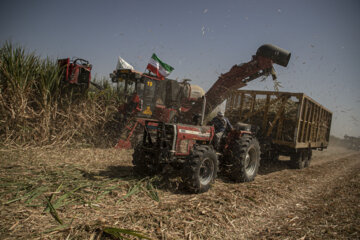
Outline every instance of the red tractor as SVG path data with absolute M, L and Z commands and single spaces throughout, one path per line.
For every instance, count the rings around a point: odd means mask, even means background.
M 136 173 L 143 174 L 151 174 L 166 171 L 170 168 L 180 172 L 182 179 L 189 191 L 196 193 L 207 192 L 216 178 L 219 170 L 225 171 L 231 179 L 237 182 L 246 182 L 254 180 L 260 164 L 260 146 L 255 136 L 248 125 L 238 124 L 222 139 L 221 144 L 217 149 L 214 148 L 212 142 L 214 135 L 214 126 L 198 126 L 183 124 L 167 123 L 148 120 L 145 124 L 142 142 L 134 148 L 133 159 L 134 169 Z
M 276 76 L 271 63 L 277 63 L 283 66 L 287 66 L 291 53 L 270 45 L 261 46 L 251 62 L 239 66 L 235 65 L 229 72 L 220 76 L 218 80 L 207 93 L 194 100 L 193 104 L 187 105 L 190 99 L 186 93 L 187 88 L 191 91 L 191 86 L 186 83 L 178 83 L 179 91 L 166 91 L 165 99 L 173 97 L 175 92 L 174 102 L 179 104 L 180 108 L 172 107 L 176 112 L 177 121 L 183 123 L 176 123 L 173 118 L 163 120 L 161 115 L 157 116 L 158 120 L 144 120 L 144 131 L 141 142 L 134 148 L 133 161 L 135 171 L 139 173 L 145 173 L 166 172 L 169 167 L 181 173 L 183 181 L 191 192 L 198 193 L 207 191 L 215 179 L 219 170 L 223 171 L 232 179 L 237 182 L 246 182 L 254 180 L 260 164 L 260 146 L 256 136 L 256 128 L 248 124 L 238 123 L 220 139 L 220 144 L 213 144 L 214 126 L 203 126 L 204 117 L 209 113 L 225 99 L 231 88 L 236 89 L 246 85 L 251 80 L 266 74 L 272 74 L 274 79 Z M 164 93 L 158 92 L 157 96 Z M 176 86 L 175 82 L 169 82 Z M 156 112 L 156 104 L 153 108 Z

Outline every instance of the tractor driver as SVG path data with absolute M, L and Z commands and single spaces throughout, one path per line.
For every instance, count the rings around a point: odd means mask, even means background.
M 215 148 L 218 148 L 221 139 L 223 135 L 233 128 L 231 124 L 228 119 L 228 118 L 225 117 L 223 112 L 219 111 L 215 117 L 209 122 L 209 125 L 213 125 L 215 130 L 215 134 L 213 142 Z

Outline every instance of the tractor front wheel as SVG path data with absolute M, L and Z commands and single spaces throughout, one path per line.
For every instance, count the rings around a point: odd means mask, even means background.
M 200 193 L 208 191 L 212 184 L 216 178 L 218 169 L 218 160 L 215 151 L 209 146 L 198 146 L 193 150 L 191 155 L 189 156 L 189 160 L 184 168 L 183 179 L 187 187 L 191 192 L 196 193 Z

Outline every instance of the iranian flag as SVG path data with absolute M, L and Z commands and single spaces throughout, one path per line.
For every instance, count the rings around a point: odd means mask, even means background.
M 163 79 L 169 75 L 174 69 L 173 67 L 161 61 L 156 55 L 157 54 L 153 54 L 147 66 L 147 69 L 155 74 L 160 78 Z

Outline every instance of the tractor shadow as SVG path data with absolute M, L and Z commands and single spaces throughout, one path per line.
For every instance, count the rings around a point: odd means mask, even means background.
M 191 194 L 186 188 L 183 183 L 179 171 L 169 169 L 165 172 L 150 175 L 140 174 L 135 173 L 132 166 L 126 165 L 128 166 L 117 165 L 112 166 L 107 166 L 107 168 L 103 170 L 90 172 L 81 169 L 77 169 L 83 174 L 81 175 L 89 180 L 96 181 L 110 179 L 118 179 L 127 182 L 131 185 L 133 185 L 139 182 L 150 182 L 157 189 L 170 192 L 174 194 Z
M 142 178 L 141 177 L 134 174 L 133 173 L 133 168 L 134 167 L 126 165 L 128 166 L 115 165 L 117 166 L 107 166 L 107 168 L 103 170 L 97 171 L 88 171 L 81 169 L 79 169 L 83 176 L 84 177 L 90 180 L 95 180 L 93 181 L 99 180 L 99 176 L 100 178 L 111 179 L 116 179 L 128 181 L 136 180 L 140 180 Z
M 114 166 L 109 166 L 104 170 L 99 171 L 98 174 L 99 176 L 106 177 L 111 179 L 115 179 L 117 178 L 122 179 L 135 180 L 140 179 L 140 177 L 133 174 L 133 167 L 131 166 L 125 166 L 118 165 Z
M 181 171 L 173 169 L 168 169 L 156 175 L 152 175 L 138 174 L 133 171 L 133 166 L 129 165 L 112 165 L 103 170 L 90 172 L 83 170 L 79 169 L 84 177 L 90 180 L 99 181 L 99 179 L 118 179 L 127 182 L 131 185 L 131 184 L 135 184 L 140 181 L 150 181 L 153 186 L 157 189 L 173 193 L 174 194 L 179 194 L 183 195 L 192 194 L 186 187 L 181 177 Z M 265 175 L 284 170 L 291 169 L 289 165 L 289 161 L 282 160 L 276 161 L 270 161 L 262 160 L 258 171 L 258 175 Z M 227 173 L 223 170 L 218 172 L 218 178 L 222 181 L 226 183 L 234 183 L 229 177 Z

